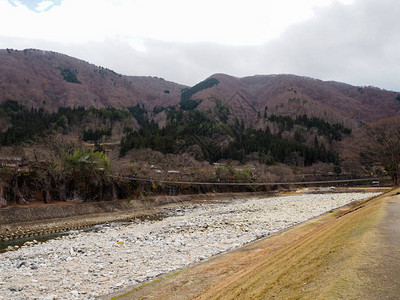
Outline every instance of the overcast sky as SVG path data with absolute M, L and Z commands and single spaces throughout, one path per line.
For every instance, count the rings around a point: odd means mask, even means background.
M 400 1 L 394 0 L 149 0 L 0 0 L 0 47 L 17 49 L 34 48 L 59 52 L 105 67 L 126 75 L 141 75 L 156 76 L 187 85 L 193 85 L 214 73 L 225 73 L 239 77 L 259 74 L 276 74 L 287 73 L 307 76 L 324 80 L 334 80 L 362 86 L 371 85 L 400 92 Z

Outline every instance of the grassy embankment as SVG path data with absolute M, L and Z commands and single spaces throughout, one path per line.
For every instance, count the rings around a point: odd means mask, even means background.
M 392 195 L 400 190 L 396 190 L 372 200 L 348 206 L 237 250 L 219 256 L 206 262 L 165 277 L 156 281 L 117 295 L 113 299 L 238 299 L 339 299 L 362 299 L 368 291 L 370 279 L 367 265 L 373 263 L 374 257 L 364 258 L 369 249 L 378 243 L 376 227 L 384 217 L 388 194 Z

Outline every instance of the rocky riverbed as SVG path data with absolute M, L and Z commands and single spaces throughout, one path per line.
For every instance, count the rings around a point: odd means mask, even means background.
M 110 293 L 127 286 L 139 283 L 211 257 L 222 252 L 235 248 L 312 218 L 348 203 L 378 195 L 378 193 L 330 193 L 328 194 L 312 194 L 226 201 L 218 203 L 201 202 L 165 208 L 163 212 L 169 216 L 161 220 L 140 221 L 114 226 L 102 226 L 99 231 L 85 232 L 77 231 L 73 234 L 42 243 L 30 242 L 18 249 L 0 254 L 0 299 L 92 299 L 97 296 Z

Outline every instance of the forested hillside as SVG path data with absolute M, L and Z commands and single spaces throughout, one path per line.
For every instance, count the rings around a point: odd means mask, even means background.
M 32 49 L 26 49 L 22 51 L 7 49 L 0 51 L 0 103 L 9 100 L 14 100 L 29 107 L 42 108 L 47 111 L 57 111 L 59 107 L 92 107 L 99 108 L 106 107 L 125 108 L 139 103 L 151 108 L 156 105 L 173 105 L 179 102 L 181 92 L 186 86 L 167 81 L 161 78 L 146 76 L 126 76 L 100 66 L 96 66 L 87 62 L 55 52 Z
M 229 107 L 232 115 L 244 120 L 245 126 L 256 125 L 262 118 L 266 109 L 273 114 L 294 117 L 306 114 L 310 117 L 316 117 L 331 123 L 345 123 L 350 126 L 356 126 L 360 122 L 366 123 L 394 116 L 400 112 L 400 96 L 398 92 L 387 91 L 373 87 L 356 87 L 344 83 L 324 81 L 293 75 L 267 75 L 238 78 L 223 74 L 216 74 L 190 87 L 155 77 L 145 76 L 126 76 L 100 66 L 96 66 L 84 61 L 58 53 L 33 49 L 18 50 L 6 49 L 0 51 L 0 102 L 14 100 L 21 104 L 38 109 L 42 108 L 46 111 L 57 111 L 59 107 L 76 107 L 94 108 L 111 107 L 123 110 L 138 104 L 150 111 L 157 107 L 165 107 L 179 105 L 182 110 L 198 109 L 205 110 L 212 108 L 214 104 L 214 99 L 219 99 L 221 103 Z
M 168 180 L 173 181 L 232 182 L 285 182 L 297 180 L 324 180 L 340 176 L 347 178 L 373 174 L 385 175 L 383 167 L 392 175 L 393 163 L 376 163 L 366 159 L 356 147 L 357 139 L 367 122 L 395 115 L 400 112 L 400 94 L 371 87 L 355 87 L 340 83 L 328 82 L 291 75 L 274 75 L 237 78 L 218 73 L 189 88 L 160 78 L 123 76 L 114 72 L 58 53 L 35 50 L 0 50 L 0 160 L 1 164 L 0 205 L 11 203 L 26 203 L 28 197 L 46 202 L 56 199 L 66 200 L 99 201 L 134 195 L 163 192 L 157 184 L 138 184 L 137 180 L 118 182 L 111 175 L 140 178 L 147 182 Z M 186 192 L 204 191 L 185 185 Z M 174 186 L 173 190 L 184 188 Z

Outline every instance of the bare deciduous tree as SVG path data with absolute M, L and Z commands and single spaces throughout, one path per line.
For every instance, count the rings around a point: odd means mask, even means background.
M 400 175 L 400 117 L 389 118 L 365 127 L 365 134 L 361 144 L 361 158 L 364 164 L 378 164 L 382 165 L 391 177 L 395 185 L 399 185 Z

